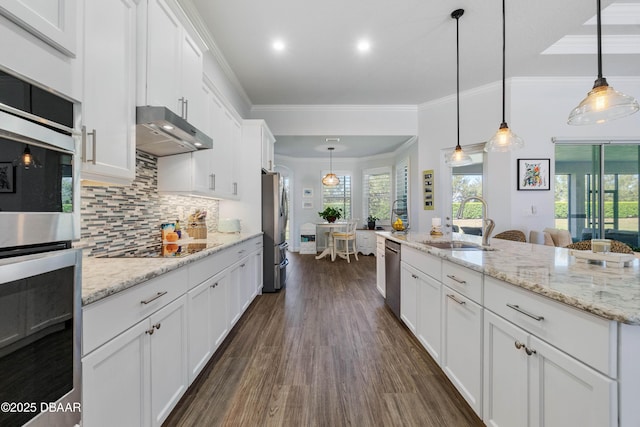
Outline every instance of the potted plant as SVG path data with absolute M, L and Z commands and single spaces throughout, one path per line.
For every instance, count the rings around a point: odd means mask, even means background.
M 318 211 L 319 216 L 327 221 L 327 222 L 332 223 L 334 222 L 342 217 L 342 211 L 340 208 L 336 208 L 328 206 L 323 211 L 319 212 Z
M 374 230 L 376 221 L 380 219 L 379 218 L 372 215 L 370 215 L 367 217 L 367 221 L 368 229 L 370 230 Z

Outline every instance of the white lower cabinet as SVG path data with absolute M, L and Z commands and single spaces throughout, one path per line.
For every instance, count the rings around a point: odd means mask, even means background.
M 600 373 L 511 323 L 485 310 L 484 407 L 484 421 L 487 426 L 524 426 L 617 426 L 617 386 L 616 381 Z
M 160 426 L 188 387 L 187 362 L 187 298 L 183 295 L 88 355 L 83 358 L 83 424 L 93 426 L 135 425 L 144 426 Z
M 415 269 L 403 262 L 401 264 L 400 300 L 400 309 L 401 319 L 412 333 L 416 334 L 417 316 L 417 304 L 416 300 L 417 296 L 417 283 L 418 277 L 415 273 Z
M 482 329 L 483 325 L 482 321 L 483 309 L 479 304 L 446 286 L 443 286 L 442 308 L 443 314 L 442 343 L 443 341 L 441 367 L 447 376 L 477 414 L 482 417 Z
M 83 357 L 82 362 L 83 384 L 83 424 L 89 426 L 159 426 L 168 416 L 188 387 L 207 363 L 254 298 L 262 284 L 262 275 L 254 264 L 259 262 L 262 267 L 262 237 L 258 237 L 219 252 L 104 299 L 83 307 Z

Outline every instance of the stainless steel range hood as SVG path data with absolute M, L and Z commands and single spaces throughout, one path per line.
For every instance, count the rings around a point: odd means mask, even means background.
M 147 106 L 138 106 L 136 110 L 136 147 L 140 150 L 160 157 L 213 148 L 213 142 L 211 138 L 165 107 Z

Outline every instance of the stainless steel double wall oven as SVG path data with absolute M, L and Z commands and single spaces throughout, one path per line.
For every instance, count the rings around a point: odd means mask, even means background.
M 33 84 L 0 71 L 0 426 L 73 426 L 81 421 L 81 366 L 80 362 L 81 320 L 81 251 L 71 247 L 71 241 L 79 238 L 79 175 L 75 155 L 78 142 L 73 130 L 74 115 L 73 103 Z

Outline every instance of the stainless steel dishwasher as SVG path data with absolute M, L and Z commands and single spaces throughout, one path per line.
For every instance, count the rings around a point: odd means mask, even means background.
M 386 303 L 399 320 L 400 318 L 400 301 L 401 255 L 401 245 L 398 243 L 387 239 L 385 242 L 385 267 Z

